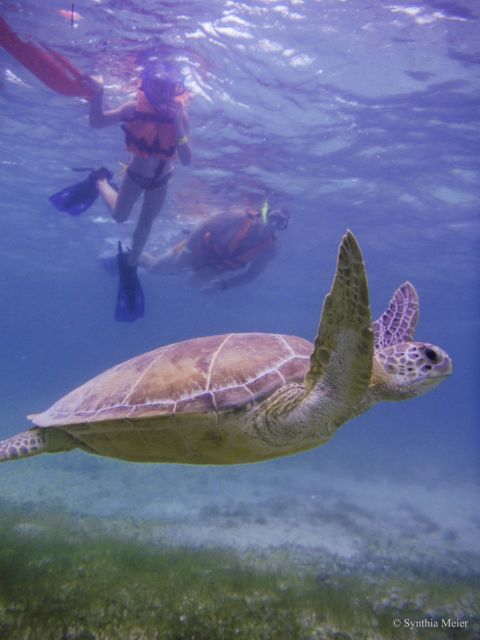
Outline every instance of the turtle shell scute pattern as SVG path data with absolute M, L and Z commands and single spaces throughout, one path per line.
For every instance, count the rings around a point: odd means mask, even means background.
M 136 357 L 108 370 L 66 395 L 45 412 L 30 417 L 36 425 L 43 427 L 151 418 L 163 415 L 202 414 L 243 408 L 265 399 L 285 384 L 302 382 L 309 368 L 313 344 L 301 338 L 276 334 L 249 333 L 245 334 L 230 334 L 194 339 L 166 346 Z

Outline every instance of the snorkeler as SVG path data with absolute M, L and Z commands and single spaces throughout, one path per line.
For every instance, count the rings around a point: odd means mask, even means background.
M 116 319 L 131 320 L 143 315 L 143 296 L 131 294 L 132 286 L 139 286 L 136 270 L 138 259 L 148 239 L 153 222 L 161 209 L 165 199 L 168 182 L 174 170 L 173 160 L 176 154 L 184 166 L 191 163 L 191 150 L 188 139 L 188 121 L 182 105 L 177 99 L 184 91 L 183 83 L 174 81 L 166 72 L 154 73 L 149 70 L 145 72 L 135 100 L 128 102 L 113 110 L 103 111 L 103 84 L 95 78 L 84 75 L 67 59 L 43 44 L 39 46 L 21 40 L 0 15 L 0 44 L 26 68 L 50 88 L 63 95 L 81 97 L 90 101 L 90 125 L 96 129 L 121 123 L 126 136 L 127 149 L 132 152 L 133 156 L 118 193 L 110 182 L 112 175 L 108 169 L 76 169 L 90 173 L 85 179 L 51 196 L 50 200 L 56 208 L 72 215 L 77 215 L 89 208 L 100 194 L 108 205 L 115 220 L 122 223 L 128 218 L 133 206 L 143 191 L 144 195 L 138 222 L 134 231 L 131 250 L 123 253 L 119 249 L 118 262 L 120 279 L 119 296 L 120 301 L 124 282 L 128 282 L 128 304 L 117 305 Z M 132 309 L 131 300 L 142 300 L 142 308 L 133 310 L 130 314 L 121 312 L 123 308 Z
M 168 182 L 173 173 L 174 165 L 173 161 L 176 153 L 184 166 L 190 164 L 192 155 L 188 137 L 188 121 L 182 105 L 176 98 L 184 91 L 183 85 L 173 80 L 164 72 L 157 73 L 145 72 L 135 101 L 128 102 L 113 110 L 103 111 L 103 84 L 94 78 L 89 78 L 88 85 L 93 94 L 90 104 L 90 125 L 95 128 L 101 128 L 121 123 L 127 148 L 133 155 L 118 193 L 113 187 L 106 176 L 101 176 L 97 181 L 98 190 L 110 209 L 115 220 L 122 223 L 127 220 L 134 205 L 140 195 L 144 194 L 142 207 L 137 225 L 133 235 L 132 245 L 128 260 L 131 265 L 136 264 L 149 236 L 152 225 L 165 200 Z
M 143 192 L 143 201 L 138 221 L 133 234 L 131 251 L 118 258 L 120 280 L 116 314 L 117 320 L 129 320 L 138 317 L 135 308 L 133 314 L 122 314 L 122 282 L 138 282 L 136 275 L 137 263 L 150 234 L 153 222 L 159 213 L 165 200 L 168 182 L 174 171 L 174 159 L 177 154 L 183 165 L 190 165 L 192 155 L 188 137 L 188 120 L 182 105 L 177 99 L 184 91 L 183 83 L 174 81 L 166 72 L 154 73 L 148 69 L 143 75 L 141 85 L 137 92 L 136 100 L 125 103 L 115 109 L 103 111 L 103 84 L 95 78 L 89 78 L 86 84 L 93 95 L 90 101 L 90 125 L 95 128 L 101 128 L 121 123 L 127 148 L 133 155 L 118 192 L 110 183 L 107 175 L 99 175 L 95 184 L 117 223 L 127 220 L 137 199 Z M 132 296 L 130 289 L 125 295 L 131 302 Z
M 153 274 L 175 274 L 185 271 L 191 271 L 202 285 L 203 292 L 240 286 L 253 280 L 262 272 L 275 255 L 276 249 L 276 232 L 287 228 L 290 216 L 284 209 L 278 208 L 269 209 L 266 202 L 260 212 L 249 209 L 243 212 L 235 212 L 215 215 L 195 229 L 187 238 L 162 255 L 155 257 L 147 253 L 142 254 L 138 264 Z
M 135 203 L 143 192 L 143 200 L 137 224 L 133 234 L 131 249 L 126 252 L 119 251 L 117 258 L 119 277 L 119 290 L 116 312 L 116 320 L 133 320 L 143 315 L 143 296 L 140 289 L 135 294 L 135 287 L 141 287 L 136 274 L 138 260 L 150 235 L 153 222 L 160 212 L 166 197 L 168 182 L 174 172 L 174 159 L 177 154 L 183 165 L 190 164 L 192 155 L 188 137 L 188 120 L 182 105 L 177 99 L 184 91 L 183 84 L 174 80 L 165 72 L 154 73 L 148 69 L 143 75 L 141 85 L 137 92 L 136 100 L 127 102 L 114 109 L 105 111 L 103 107 L 103 84 L 96 78 L 88 77 L 84 81 L 87 90 L 91 93 L 89 122 L 92 127 L 101 128 L 120 123 L 125 135 L 126 147 L 133 155 L 118 191 L 110 182 L 111 173 L 103 167 L 94 171 L 89 169 L 90 175 L 81 182 L 73 185 L 50 197 L 51 202 L 60 210 L 76 216 L 93 203 L 98 194 L 103 198 L 117 223 L 127 220 Z M 131 301 L 142 299 L 141 308 L 136 308 Z

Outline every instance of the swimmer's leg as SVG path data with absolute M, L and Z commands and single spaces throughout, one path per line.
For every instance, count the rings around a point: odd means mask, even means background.
M 132 244 L 132 248 L 130 256 L 130 260 L 132 264 L 137 263 L 142 252 L 149 237 L 153 223 L 163 206 L 166 199 L 168 179 L 162 185 L 150 190 L 146 190 L 139 219 L 133 235 Z
M 107 180 L 101 180 L 97 181 L 97 187 L 101 196 L 110 210 L 114 219 L 118 222 L 123 222 L 127 220 L 134 205 L 142 192 L 142 187 L 133 181 L 127 172 L 124 177 L 118 193 Z

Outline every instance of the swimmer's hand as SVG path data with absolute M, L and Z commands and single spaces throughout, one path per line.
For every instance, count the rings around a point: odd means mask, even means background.
M 173 102 L 169 104 L 169 108 L 171 111 L 174 123 L 176 130 L 183 130 L 184 128 L 185 112 L 182 104 L 177 101 L 173 101 Z

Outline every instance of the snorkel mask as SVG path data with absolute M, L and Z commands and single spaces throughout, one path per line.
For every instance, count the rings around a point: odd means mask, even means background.
M 270 209 L 266 199 L 261 210 L 261 217 L 264 224 L 270 223 L 276 230 L 283 230 L 288 227 L 289 221 L 290 216 L 288 212 L 280 208 L 276 208 Z
M 163 107 L 185 92 L 185 87 L 182 80 L 175 79 L 165 71 L 155 72 L 147 67 L 142 74 L 141 79 L 141 84 L 140 89 L 142 90 L 153 107 Z

